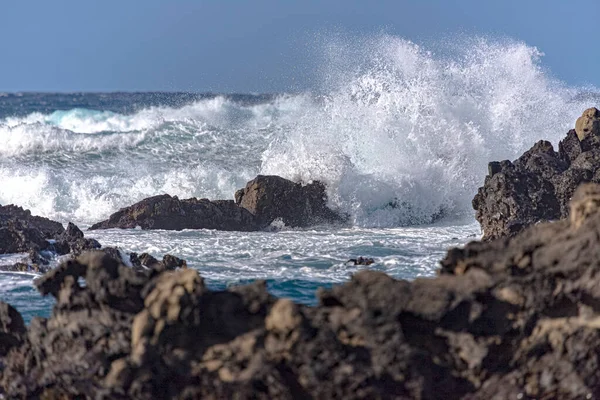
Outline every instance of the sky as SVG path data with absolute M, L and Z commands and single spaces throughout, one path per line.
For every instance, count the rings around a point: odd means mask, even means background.
M 419 43 L 433 42 L 462 34 L 512 38 L 536 47 L 545 54 L 541 64 L 555 77 L 571 85 L 590 85 L 600 88 L 600 52 L 596 50 L 598 34 L 593 2 L 578 0 L 516 0 L 492 1 L 470 0 L 359 1 L 345 0 L 262 1 L 106 0 L 101 1 L 63 0 L 20 0 L 3 2 L 0 6 L 0 91 L 10 92 L 21 91 L 69 92 L 78 91 L 182 91 L 232 93 L 303 91 L 314 86 L 315 48 L 327 32 L 336 31 L 359 36 L 383 32 Z

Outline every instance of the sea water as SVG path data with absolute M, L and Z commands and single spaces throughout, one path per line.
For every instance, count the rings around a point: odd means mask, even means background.
M 210 230 L 159 231 L 113 230 L 84 232 L 107 246 L 117 246 L 126 251 L 147 252 L 159 257 L 167 252 L 187 260 L 190 267 L 198 269 L 210 287 L 221 288 L 264 278 L 273 294 L 314 305 L 316 288 L 342 283 L 361 267 L 345 263 L 350 258 L 371 257 L 377 262 L 368 267 L 404 279 L 433 275 L 448 247 L 459 246 L 482 235 L 470 202 L 483 182 L 489 160 L 514 159 L 541 138 L 557 144 L 584 109 L 600 103 L 596 88 L 572 88 L 553 78 L 543 66 L 541 51 L 518 41 L 468 38 L 423 47 L 396 36 L 378 35 L 349 40 L 337 37 L 321 43 L 318 86 L 301 93 L 226 95 L 178 93 L 0 93 L 0 204 L 18 204 L 36 214 L 66 223 L 71 221 L 84 229 L 122 208 L 149 196 L 166 193 L 184 198 L 233 199 L 234 192 L 258 174 L 274 174 L 298 181 L 322 180 L 327 186 L 330 206 L 350 215 L 350 226 L 292 229 L 279 225 L 266 232 L 222 232 Z M 32 286 L 34 275 L 0 273 L 0 299 L 16 306 L 27 317 L 49 314 L 53 300 L 41 297 Z M 0 265 L 14 262 L 20 255 L 1 256 Z

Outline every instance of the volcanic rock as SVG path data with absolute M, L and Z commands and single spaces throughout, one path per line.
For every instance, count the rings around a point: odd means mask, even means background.
M 130 228 L 175 230 L 190 229 L 216 229 L 232 231 L 249 231 L 256 230 L 253 216 L 246 210 L 239 207 L 232 201 L 221 200 L 213 201 L 195 198 L 180 200 L 175 196 L 170 196 L 166 194 L 147 198 L 131 206 L 123 208 L 110 216 L 108 220 L 92 225 L 89 229 Z
M 596 108 L 590 108 L 585 110 L 582 116 L 577 119 L 576 123 L 575 130 L 579 139 L 582 140 L 586 137 L 590 135 L 600 136 L 600 111 Z
M 550 142 L 540 141 L 514 162 L 506 161 L 490 163 L 483 187 L 480 188 L 472 203 L 484 233 L 483 240 L 489 240 L 501 237 L 511 237 L 529 226 L 539 222 L 566 218 L 569 213 L 569 202 L 579 184 L 587 182 L 600 182 L 600 124 L 600 111 L 590 108 L 578 119 L 577 130 L 571 130 L 560 143 L 556 153 Z
M 0 333 L 9 332 L 8 351 L 0 355 L 3 367 L 0 385 L 7 397 L 102 398 L 190 398 L 287 399 L 304 398 L 459 399 L 552 398 L 585 399 L 600 396 L 600 266 L 600 185 L 583 185 L 573 197 L 569 219 L 533 226 L 514 237 L 488 242 L 475 242 L 448 252 L 438 276 L 407 281 L 394 279 L 381 272 L 365 270 L 354 275 L 348 283 L 318 292 L 319 306 L 309 307 L 269 296 L 264 282 L 211 292 L 194 269 L 136 271 L 98 250 L 67 261 L 35 282 L 41 293 L 57 299 L 50 319 L 35 318 L 26 332 L 16 311 L 0 312 Z M 7 313 L 16 325 L 7 323 Z
M 326 190 L 325 185 L 317 181 L 304 185 L 276 176 L 266 176 L 260 175 L 246 184 L 245 188 L 238 190 L 235 194 L 236 204 L 245 209 L 255 216 L 258 225 L 263 228 L 279 218 L 287 227 L 305 227 L 325 223 L 338 223 L 344 220 L 340 215 L 328 208 Z
M 189 229 L 213 229 L 231 231 L 257 231 L 265 228 L 278 218 L 289 227 L 304 227 L 322 223 L 341 222 L 342 218 L 327 207 L 327 199 L 324 185 L 318 182 L 314 182 L 305 186 L 276 176 L 259 176 L 235 194 L 236 201 L 199 199 L 193 198 L 182 200 L 165 194 L 147 198 L 131 206 L 123 208 L 109 217 L 109 219 L 93 225 L 90 229 L 129 228 L 176 230 Z

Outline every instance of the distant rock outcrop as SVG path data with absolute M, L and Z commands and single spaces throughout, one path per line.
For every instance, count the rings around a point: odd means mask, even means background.
M 14 205 L 0 206 L 0 254 L 31 252 L 37 252 L 41 250 L 51 250 L 59 254 L 66 254 L 71 252 L 78 254 L 85 250 L 99 248 L 100 244 L 96 240 L 84 238 L 83 234 L 79 228 L 70 222 L 66 230 L 61 223 L 42 217 L 32 215 L 30 211 Z
M 246 184 L 245 188 L 238 190 L 235 194 L 236 204 L 253 214 L 259 227 L 263 228 L 271 224 L 274 220 L 279 219 L 288 227 L 305 227 L 318 224 L 343 222 L 343 217 L 328 208 L 326 190 L 325 185 L 317 181 L 304 185 L 276 176 L 266 176 L 260 175 Z
M 289 227 L 304 227 L 322 223 L 340 222 L 343 218 L 327 207 L 327 199 L 324 185 L 318 181 L 304 186 L 277 176 L 258 176 L 235 194 L 236 201 L 199 199 L 193 198 L 183 200 L 167 195 L 161 195 L 148 198 L 128 207 L 123 208 L 110 216 L 107 220 L 95 224 L 89 229 L 130 228 L 176 230 L 189 229 L 213 229 L 231 231 L 257 231 L 265 228 L 275 220 L 280 219 Z
M 216 229 L 232 231 L 251 231 L 257 229 L 252 215 L 246 210 L 237 206 L 233 201 L 220 200 L 214 201 L 193 198 L 182 200 L 166 194 L 147 198 L 131 206 L 123 208 L 109 217 L 109 219 L 92 225 L 89 229 L 128 228 L 177 230 L 188 229 Z
M 222 291 L 209 290 L 196 270 L 154 268 L 137 270 L 100 251 L 86 253 L 57 267 L 35 282 L 40 292 L 57 299 L 50 319 L 34 318 L 27 331 L 18 313 L 7 304 L 0 304 L 0 391 L 8 398 L 56 398 L 181 399 L 185 398 L 288 399 L 306 398 L 381 399 L 591 399 L 600 395 L 600 262 L 600 186 L 590 184 L 580 187 L 572 199 L 569 219 L 533 226 L 511 239 L 470 243 L 462 249 L 451 249 L 442 263 L 439 277 L 407 281 L 394 279 L 380 272 L 365 270 L 354 275 L 348 283 L 318 292 L 319 305 L 311 308 L 269 295 L 263 281 Z
M 577 129 L 569 131 L 566 137 L 559 144 L 557 153 L 550 142 L 540 141 L 514 162 L 506 161 L 490 163 L 484 185 L 479 190 L 473 201 L 473 207 L 484 232 L 484 240 L 513 236 L 527 227 L 539 222 L 566 218 L 569 213 L 568 203 L 577 187 L 583 182 L 600 182 L 600 111 L 594 108 L 585 111 L 582 117 L 577 120 Z

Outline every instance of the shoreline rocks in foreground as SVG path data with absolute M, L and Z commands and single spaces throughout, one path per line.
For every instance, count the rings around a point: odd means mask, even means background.
M 106 220 L 92 225 L 89 229 L 130 228 L 176 230 L 189 229 L 212 229 L 232 231 L 256 231 L 266 229 L 274 220 L 280 220 L 288 227 L 306 227 L 320 224 L 345 222 L 345 217 L 328 208 L 325 187 L 321 182 L 315 182 L 304 185 L 276 176 L 265 176 L 259 175 L 235 193 L 235 202 L 230 200 L 213 200 L 192 198 L 181 200 L 175 196 L 161 195 L 147 198 L 133 205 L 124 208 L 113 214 Z
M 87 253 L 64 263 L 35 282 L 40 292 L 57 299 L 50 319 L 36 318 L 26 328 L 16 309 L 0 303 L 0 386 L 7 397 L 146 399 L 158 398 L 181 399 L 185 398 L 290 399 L 305 398 L 384 399 L 587 399 L 600 397 L 600 279 L 600 185 L 588 184 L 579 188 L 572 201 L 569 219 L 533 226 L 514 237 L 488 242 L 473 242 L 460 249 L 449 249 L 438 277 L 399 281 L 379 272 L 365 270 L 354 275 L 349 282 L 318 293 L 319 305 L 313 308 L 270 296 L 263 281 L 222 291 L 209 291 L 195 269 L 137 271 L 100 252 Z
M 586 182 L 600 183 L 600 110 L 591 107 L 576 121 L 576 129 L 569 131 L 566 136 L 559 144 L 557 153 L 550 142 L 541 140 L 514 162 L 506 161 L 490 163 L 483 187 L 480 188 L 472 203 L 484 233 L 483 240 L 514 236 L 525 228 L 538 222 L 565 219 L 569 213 L 569 200 L 579 185 Z

